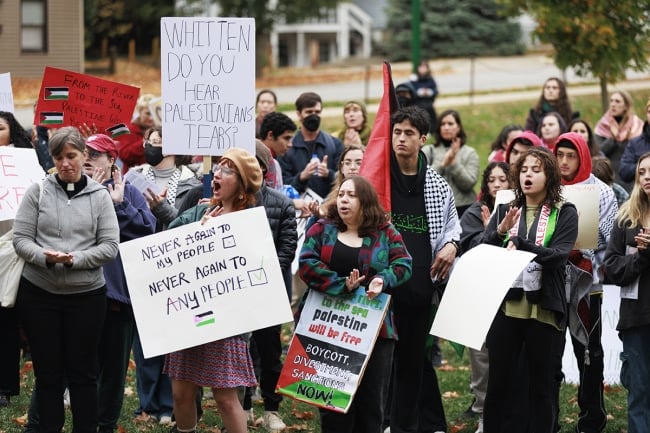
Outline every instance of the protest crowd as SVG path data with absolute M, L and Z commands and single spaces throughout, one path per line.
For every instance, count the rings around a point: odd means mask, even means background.
M 650 433 L 650 290 L 650 167 L 650 100 L 644 117 L 637 118 L 627 91 L 612 92 L 609 108 L 596 125 L 589 125 L 572 106 L 563 80 L 553 77 L 544 82 L 537 104 L 519 119 L 505 119 L 484 168 L 457 110 L 434 111 L 438 89 L 425 60 L 413 78 L 386 93 L 373 126 L 363 102 L 351 100 L 343 105 L 340 130 L 324 131 L 321 125 L 323 101 L 314 91 L 296 95 L 294 120 L 277 110 L 277 97 L 270 88 L 258 91 L 253 116 L 256 142 L 235 142 L 220 155 L 171 154 L 163 143 L 173 137 L 161 127 L 159 97 L 139 94 L 121 128 L 103 128 L 91 122 L 62 126 L 37 103 L 42 121 L 27 131 L 10 112 L 0 110 L 0 149 L 5 168 L 37 163 L 36 175 L 22 175 L 26 185 L 13 214 L 0 221 L 3 244 L 19 259 L 20 267 L 3 261 L 0 316 L 0 412 L 19 393 L 20 357 L 33 360 L 35 383 L 24 433 L 60 433 L 65 421 L 64 394 L 72 414 L 73 433 L 117 433 L 129 361 L 135 360 L 139 407 L 132 416 L 146 415 L 174 433 L 195 433 L 208 395 L 215 400 L 224 432 L 241 433 L 253 426 L 276 432 L 288 429 L 278 409 L 284 395 L 317 405 L 323 433 L 450 432 L 436 371 L 441 361 L 440 346 L 446 337 L 429 334 L 458 261 L 495 250 L 529 254 L 524 266 L 513 270 L 506 259 L 490 272 L 510 272 L 517 277 L 503 290 L 481 345 L 469 348 L 473 402 L 462 415 L 480 432 L 560 432 L 559 404 L 567 330 L 579 370 L 577 432 L 604 433 L 607 421 L 604 393 L 601 307 L 604 283 L 621 286 L 620 318 L 617 327 L 622 343 L 620 380 L 628 392 L 628 433 Z M 233 273 L 221 283 L 166 302 L 166 316 L 189 309 L 193 330 L 208 329 L 220 315 L 197 307 L 211 298 L 247 296 L 256 280 L 274 282 L 265 309 L 290 312 L 294 334 L 290 348 L 282 347 L 280 316 L 255 327 L 257 310 L 235 311 L 242 326 L 216 340 L 206 337 L 166 351 L 142 325 L 156 316 L 146 316 L 140 298 L 175 291 L 195 278 L 220 275 L 247 264 L 245 259 L 216 259 L 221 244 L 209 239 L 263 207 L 275 267 L 248 271 L 247 281 Z M 192 270 L 137 288 L 128 245 L 156 238 L 159 243 L 139 255 L 162 269 L 174 262 Z M 259 419 L 251 406 L 254 399 L 263 400 L 264 414 Z M 249 241 L 254 247 L 260 227 L 249 227 Z M 581 204 L 568 199 L 577 193 L 587 198 Z M 235 233 L 236 243 L 243 243 L 244 233 Z M 177 235 L 191 229 L 195 235 Z

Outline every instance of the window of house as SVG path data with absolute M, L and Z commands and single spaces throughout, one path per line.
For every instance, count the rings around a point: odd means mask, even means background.
M 24 52 L 47 52 L 46 0 L 21 0 L 21 50 Z

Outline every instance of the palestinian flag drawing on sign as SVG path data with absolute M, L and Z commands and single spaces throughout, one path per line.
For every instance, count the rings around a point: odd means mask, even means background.
M 68 100 L 69 96 L 69 87 L 45 87 L 44 92 L 44 100 Z
M 64 112 L 40 112 L 40 125 L 52 125 L 63 124 L 64 120 Z
M 115 139 L 117 137 L 122 136 L 120 135 L 130 134 L 130 130 L 129 129 L 125 124 L 121 123 L 115 125 L 108 128 L 107 127 L 107 131 L 111 137 L 111 138 Z
M 194 318 L 194 322 L 196 327 L 199 327 L 211 324 L 214 324 L 215 322 L 214 314 L 212 310 L 210 310 L 203 313 L 195 315 Z

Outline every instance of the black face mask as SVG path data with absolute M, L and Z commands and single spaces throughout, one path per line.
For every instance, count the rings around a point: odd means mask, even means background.
M 156 166 L 163 160 L 163 156 L 162 147 L 153 146 L 147 143 L 144 148 L 144 154 L 145 160 L 148 164 L 152 166 Z
M 321 117 L 317 114 L 313 114 L 304 118 L 302 121 L 303 126 L 309 131 L 314 132 L 318 130 L 320 125 Z

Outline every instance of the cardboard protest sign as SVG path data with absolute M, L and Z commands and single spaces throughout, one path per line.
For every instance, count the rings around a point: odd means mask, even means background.
M 131 121 L 139 94 L 139 88 L 67 70 L 50 67 L 46 67 L 44 72 L 33 124 L 48 127 L 74 126 L 79 127 L 85 123 L 89 125 L 95 124 L 100 131 L 114 138 L 124 133 L 128 133 L 128 126 Z
M 598 184 L 576 184 L 563 186 L 562 194 L 565 199 L 575 205 L 578 212 L 578 235 L 574 249 L 595 249 L 598 247 L 599 213 L 599 193 L 600 189 Z
M 364 287 L 359 287 L 354 293 L 333 297 L 314 290 L 310 290 L 292 339 L 276 389 L 277 392 L 310 404 L 338 412 L 347 412 L 363 375 L 382 323 L 387 312 L 390 296 L 382 293 L 371 301 L 367 298 Z
M 165 137 L 163 148 L 165 154 L 204 155 L 220 155 L 233 146 L 243 148 L 254 154 L 255 124 L 255 22 L 253 18 L 183 17 L 163 17 L 161 21 L 161 40 L 162 110 L 162 121 Z
M 0 221 L 9 220 L 14 219 L 17 210 L 27 188 L 33 183 L 38 182 L 45 177 L 44 172 L 38 162 L 36 154 L 33 149 L 27 149 L 2 146 L 0 149 Z
M 603 285 L 602 303 L 601 310 L 601 340 L 603 351 L 603 377 L 605 383 L 611 385 L 620 384 L 620 373 L 622 362 L 619 355 L 623 351 L 622 342 L 616 329 L 619 319 L 620 297 L 620 287 L 612 285 Z M 566 382 L 577 384 L 580 382 L 580 375 L 570 338 L 569 332 L 567 329 L 566 342 L 562 360 L 562 370 Z
M 292 315 L 279 263 L 264 208 L 257 207 L 209 219 L 203 226 L 197 222 L 120 244 L 120 250 L 135 316 L 144 354 L 147 358 L 191 347 L 258 329 L 292 321 Z
M 535 256 L 535 254 L 518 250 L 510 250 L 486 244 L 481 244 L 464 253 L 456 262 L 446 287 L 431 328 L 430 334 L 479 350 L 485 340 L 487 333 L 496 314 L 514 280 Z M 459 324 L 471 324 L 471 326 L 459 326 Z
M 10 73 L 0 73 L 0 111 L 4 111 L 14 113 L 14 104 Z

